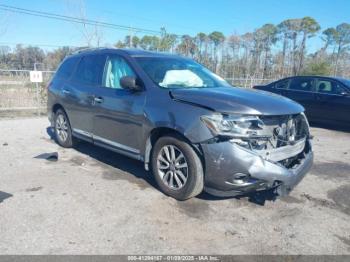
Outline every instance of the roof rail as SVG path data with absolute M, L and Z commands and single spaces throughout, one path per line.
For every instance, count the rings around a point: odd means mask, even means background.
M 84 52 L 91 51 L 100 50 L 107 49 L 107 47 L 86 47 L 88 48 L 83 48 L 75 51 L 71 54 L 78 54 Z

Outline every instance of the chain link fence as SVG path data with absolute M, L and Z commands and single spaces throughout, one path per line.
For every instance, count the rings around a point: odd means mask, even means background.
M 272 82 L 278 79 L 255 78 L 248 76 L 244 78 L 226 78 L 225 80 L 231 84 L 232 85 L 238 87 L 251 88 L 256 85 L 264 85 Z
M 0 116 L 6 116 L 21 115 L 26 113 L 31 114 L 41 114 L 46 113 L 47 89 L 47 85 L 54 73 L 53 71 L 43 71 L 43 82 L 37 84 L 30 82 L 30 70 L 0 70 Z
M 30 70 L 0 70 L 0 116 L 10 116 L 8 117 L 24 115 L 46 114 L 47 88 L 48 83 L 55 72 L 53 71 L 43 71 L 43 82 L 37 84 L 30 82 Z M 249 88 L 259 84 L 265 84 L 274 81 L 274 79 L 258 79 L 250 77 L 246 77 L 244 78 L 226 78 L 227 81 L 234 86 Z

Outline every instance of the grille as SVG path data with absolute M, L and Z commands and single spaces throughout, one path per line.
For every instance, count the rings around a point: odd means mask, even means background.
M 306 118 L 303 114 L 297 114 L 295 115 L 269 116 L 264 116 L 259 118 L 265 123 L 265 128 L 264 132 L 270 134 L 272 137 L 267 145 L 267 148 L 276 148 L 292 144 L 308 136 L 309 130 Z

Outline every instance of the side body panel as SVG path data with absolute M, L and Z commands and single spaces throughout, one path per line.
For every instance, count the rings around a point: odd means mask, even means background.
M 68 82 L 63 85 L 63 90 L 67 90 L 63 93 L 62 91 L 61 102 L 67 113 L 70 120 L 71 127 L 72 127 L 74 132 L 82 132 L 91 133 L 93 128 L 92 123 L 91 108 L 93 101 L 93 93 L 95 88 L 77 83 L 70 83 Z
M 108 142 L 106 143 L 114 142 L 116 146 L 136 154 L 139 154 L 143 141 L 141 141 L 142 133 L 142 128 L 144 120 L 144 105 L 146 97 L 146 92 L 132 92 L 128 90 L 122 89 L 101 88 L 98 91 L 98 98 L 103 100 L 102 102 L 93 104 L 93 130 L 94 140 L 96 143 L 103 142 L 101 143 Z
M 314 97 L 315 95 L 315 108 L 317 112 L 315 119 L 318 119 L 330 122 L 337 122 L 343 124 L 350 124 L 350 95 L 346 95 L 346 93 L 350 94 L 350 91 L 341 83 L 336 80 L 325 78 L 317 77 L 317 83 L 332 83 L 332 85 L 338 85 L 344 92 L 343 94 L 339 93 L 315 92 Z

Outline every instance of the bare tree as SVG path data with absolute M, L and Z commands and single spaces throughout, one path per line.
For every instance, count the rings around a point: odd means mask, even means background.
M 225 78 L 245 78 L 243 86 L 249 86 L 247 78 L 263 78 L 276 79 L 287 75 L 308 74 L 329 75 L 333 73 L 346 78 L 350 78 L 350 24 L 343 23 L 334 28 L 329 28 L 323 31 L 320 37 L 324 41 L 322 47 L 314 53 L 308 53 L 308 39 L 316 34 L 320 28 L 316 20 L 310 17 L 299 19 L 287 19 L 276 26 L 271 24 L 266 24 L 252 32 L 248 32 L 242 35 L 234 34 L 226 37 L 220 32 L 215 32 L 208 34 L 200 32 L 194 36 L 188 35 L 180 36 L 166 33 L 165 27 L 161 29 L 162 33 L 160 36 L 150 35 L 137 36 L 131 32 L 123 39 L 116 39 L 115 46 L 141 48 L 156 51 L 175 51 L 183 55 L 194 58 Z M 0 68 L 9 68 L 26 69 L 29 62 L 42 60 L 51 68 L 56 68 L 57 65 L 71 49 L 65 48 L 50 54 L 31 47 L 19 46 L 14 49 L 5 46 L 0 48 Z M 101 38 L 98 33 L 100 28 L 89 25 L 85 12 L 84 1 L 76 0 L 74 4 L 75 9 L 71 7 L 70 12 L 75 10 L 87 23 L 79 24 L 78 28 L 82 35 L 87 46 L 99 45 Z
M 298 71 L 297 70 L 298 74 L 302 69 L 304 65 L 304 60 L 306 45 L 306 41 L 307 39 L 312 37 L 320 30 L 320 26 L 317 21 L 313 18 L 309 17 L 305 17 L 301 19 L 300 27 L 300 31 L 302 34 L 302 41 L 300 47 L 300 55 Z
M 284 20 L 286 21 L 282 21 L 277 27 L 278 29 L 278 33 L 280 36 L 280 41 L 281 39 L 283 44 L 282 48 L 282 52 L 280 68 L 280 75 L 283 76 L 284 76 L 286 71 L 285 66 L 287 56 L 287 52 L 289 47 L 289 42 L 291 38 L 292 40 L 292 33 L 290 29 L 290 20 Z
M 222 32 L 214 31 L 208 36 L 211 41 L 213 45 L 213 50 L 212 48 L 213 53 L 214 67 L 214 69 L 217 74 L 218 71 L 218 54 L 217 54 L 219 50 L 217 50 L 221 47 L 225 40 L 225 37 L 223 33 Z
M 336 27 L 337 34 L 336 37 L 337 48 L 337 52 L 334 70 L 334 75 L 337 75 L 338 71 L 339 61 L 339 59 L 341 55 L 346 49 L 350 44 L 350 24 L 346 23 L 342 23 Z
M 83 0 L 66 0 L 68 12 L 73 16 L 77 18 L 82 22 L 80 23 L 74 23 L 74 24 L 81 34 L 83 39 L 84 39 L 84 44 L 89 47 L 96 46 L 100 46 L 103 39 L 103 30 L 97 25 L 90 25 L 87 20 L 86 8 L 85 1 Z
M 229 37 L 227 40 L 228 48 L 230 48 L 232 53 L 231 77 L 234 78 L 237 68 L 239 68 L 239 60 L 241 44 L 242 41 L 240 36 L 236 34 L 234 34 L 230 36 Z
M 203 54 L 202 56 L 203 49 L 203 45 L 205 42 L 207 38 L 207 35 L 205 33 L 201 32 L 197 34 L 195 38 L 197 43 L 198 49 L 198 58 L 200 62 L 203 62 Z M 204 58 L 206 55 L 206 53 L 204 53 Z
M 265 78 L 267 74 L 268 70 L 268 66 L 270 55 L 271 47 L 276 43 L 277 39 L 277 28 L 272 24 L 264 24 L 260 29 L 262 44 L 262 46 L 264 54 L 264 62 L 262 78 Z
M 323 53 L 327 51 L 328 47 L 329 47 L 335 44 L 337 35 L 337 32 L 335 28 L 328 28 L 322 32 L 322 36 L 323 35 L 321 38 L 324 42 L 325 43 L 323 47 L 322 46 L 322 51 Z

